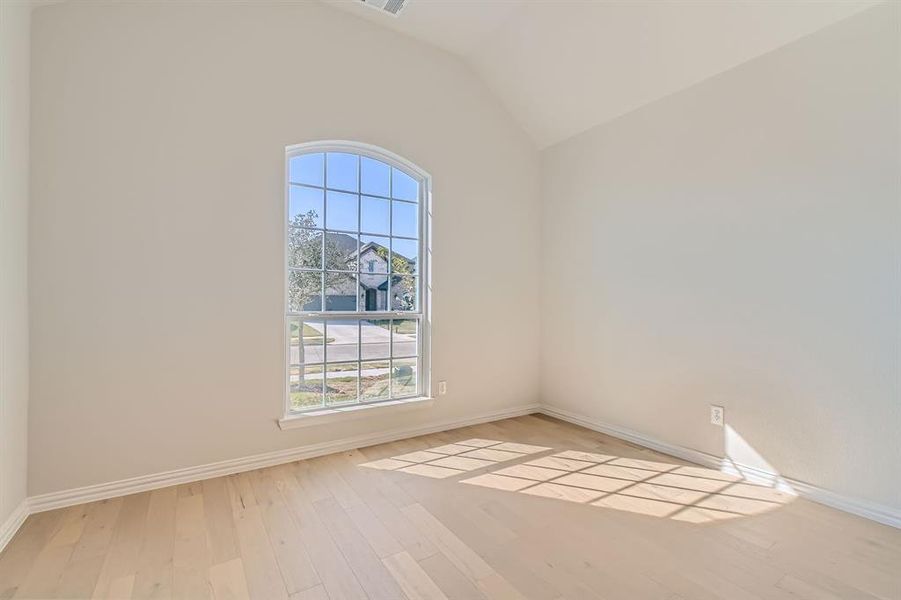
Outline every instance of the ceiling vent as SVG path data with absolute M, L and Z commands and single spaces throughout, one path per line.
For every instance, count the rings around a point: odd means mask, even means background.
M 409 2 L 409 0 L 360 0 L 364 5 L 369 7 L 389 14 L 396 17 L 404 8 Z

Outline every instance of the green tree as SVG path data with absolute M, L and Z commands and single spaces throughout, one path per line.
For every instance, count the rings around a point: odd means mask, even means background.
M 317 271 L 291 271 L 289 290 L 289 309 L 294 312 L 303 311 L 307 305 L 316 306 L 316 299 L 320 298 L 319 309 L 321 309 L 322 280 L 321 272 L 324 257 L 326 269 L 344 269 L 355 268 L 349 264 L 353 257 L 341 245 L 338 238 L 341 234 L 326 234 L 323 253 L 323 231 L 311 229 L 316 226 L 317 213 L 313 210 L 306 213 L 295 215 L 291 221 L 288 235 L 289 257 L 289 267 L 300 269 L 309 269 Z
M 392 275 L 391 286 L 394 299 L 391 303 L 390 310 L 414 310 L 416 292 L 415 287 L 415 262 L 398 254 L 391 254 L 391 269 Z M 388 263 L 388 250 L 381 246 L 377 246 L 375 252 Z
M 391 258 L 391 272 L 398 274 L 414 274 L 414 262 L 398 254 L 393 254 Z M 376 254 L 382 258 L 387 264 L 388 260 L 388 249 L 378 244 L 375 249 Z
M 392 294 L 394 298 L 393 309 L 407 311 L 414 310 L 416 301 L 415 277 L 409 275 L 392 276 Z
M 321 310 L 323 286 L 322 272 L 323 258 L 327 269 L 349 269 L 348 264 L 351 257 L 347 251 L 342 248 L 334 234 L 326 235 L 323 248 L 323 231 L 314 229 L 318 214 L 313 210 L 296 215 L 291 219 L 288 234 L 288 256 L 289 266 L 296 269 L 310 269 L 310 271 L 290 271 L 288 296 L 289 310 L 297 313 L 308 307 Z M 304 336 L 305 324 L 300 320 L 296 332 L 300 364 L 305 363 L 304 348 Z M 304 385 L 304 371 L 302 367 L 299 376 L 301 390 Z

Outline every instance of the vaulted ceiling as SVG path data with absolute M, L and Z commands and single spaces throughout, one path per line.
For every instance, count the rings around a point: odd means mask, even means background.
M 538 0 L 411 0 L 398 18 L 365 7 L 359 0 L 324 0 L 327 4 L 442 48 L 463 58 L 484 80 L 539 148 L 547 147 L 740 64 L 879 3 L 870 1 L 738 0 L 679 1 Z

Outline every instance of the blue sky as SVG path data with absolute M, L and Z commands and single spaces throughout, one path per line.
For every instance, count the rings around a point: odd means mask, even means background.
M 418 182 L 401 171 L 379 161 L 346 153 L 316 153 L 293 157 L 289 162 L 289 181 L 322 187 L 324 180 L 324 166 L 328 166 L 327 191 L 292 185 L 289 191 L 289 218 L 313 210 L 317 215 L 315 226 L 322 227 L 323 205 L 327 207 L 325 228 L 352 231 L 364 231 L 377 234 L 418 237 L 418 204 L 392 201 L 367 195 L 390 196 L 395 199 L 418 201 Z M 393 228 L 389 232 L 389 210 L 393 210 Z M 397 240 L 394 245 L 411 246 L 414 250 L 416 245 Z M 416 253 L 409 254 L 398 249 L 401 254 L 411 257 Z M 358 201 L 360 212 L 358 217 Z

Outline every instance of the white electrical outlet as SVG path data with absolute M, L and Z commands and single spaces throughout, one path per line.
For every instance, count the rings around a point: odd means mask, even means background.
M 445 395 L 447 392 L 447 382 L 445 381 L 441 381 L 439 382 L 438 383 L 438 395 Z
M 722 406 L 710 405 L 710 423 L 719 426 L 724 426 L 724 409 Z

